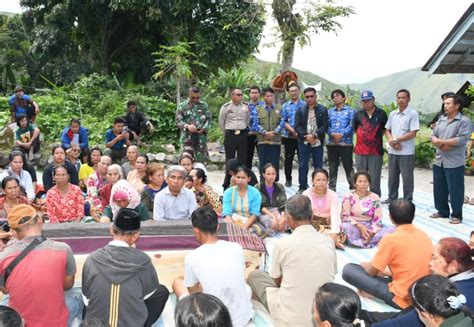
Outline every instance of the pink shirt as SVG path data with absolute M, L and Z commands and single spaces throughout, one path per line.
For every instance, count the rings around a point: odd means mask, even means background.
M 338 202 L 338 197 L 336 193 L 328 188 L 326 193 L 323 197 L 319 197 L 314 193 L 312 188 L 310 188 L 301 193 L 310 199 L 313 211 L 313 215 L 325 218 L 329 218 L 331 223 L 331 228 L 330 232 L 336 234 L 340 232 L 341 219 L 340 218 L 340 206 Z

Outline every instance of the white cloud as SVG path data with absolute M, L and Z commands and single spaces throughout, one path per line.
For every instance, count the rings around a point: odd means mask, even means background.
M 356 14 L 341 20 L 343 28 L 338 34 L 326 33 L 313 37 L 311 46 L 296 50 L 293 65 L 297 68 L 311 71 L 331 81 L 339 83 L 362 82 L 378 77 L 423 65 L 434 52 L 471 3 L 471 0 L 440 1 L 420 0 L 347 0 L 342 3 L 355 7 Z M 267 48 L 260 46 L 260 52 L 257 57 L 266 60 L 277 61 L 278 48 Z M 270 27 L 276 23 L 269 21 L 266 28 L 267 36 L 262 43 L 268 43 L 274 41 L 270 35 Z

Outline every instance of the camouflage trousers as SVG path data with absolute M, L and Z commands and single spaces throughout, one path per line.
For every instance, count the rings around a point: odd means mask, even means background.
M 206 164 L 209 159 L 209 155 L 207 147 L 207 134 L 195 134 L 188 137 L 181 137 L 181 152 L 189 149 L 193 150 L 196 162 L 198 162 Z

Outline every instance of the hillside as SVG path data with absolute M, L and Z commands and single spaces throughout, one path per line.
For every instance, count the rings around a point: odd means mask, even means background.
M 351 88 L 360 90 L 367 89 L 372 90 L 376 98 L 377 102 L 387 104 L 395 101 L 395 93 L 398 89 L 405 88 L 409 90 L 412 98 L 411 103 L 414 108 L 421 112 L 433 112 L 439 110 L 441 102 L 440 95 L 445 92 L 450 91 L 456 92 L 466 81 L 474 77 L 468 74 L 457 74 L 435 75 L 429 76 L 427 72 L 422 72 L 419 68 L 415 68 L 404 71 L 377 78 L 366 83 L 358 84 L 350 84 Z

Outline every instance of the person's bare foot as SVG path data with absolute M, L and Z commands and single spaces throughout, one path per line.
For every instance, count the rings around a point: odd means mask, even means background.
M 358 293 L 360 297 L 365 297 L 363 298 L 371 299 L 375 298 L 374 296 L 366 292 L 359 289 L 358 288 L 357 293 Z

